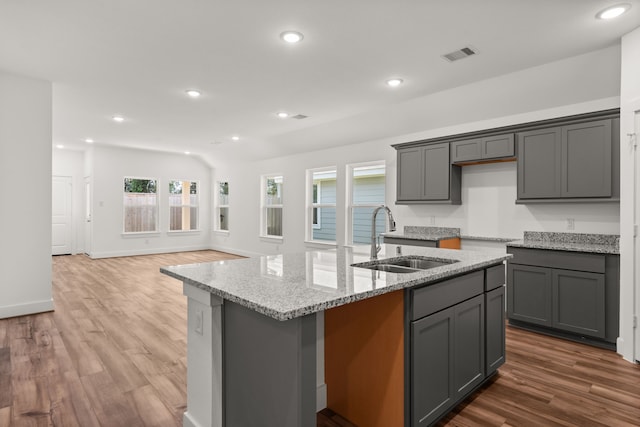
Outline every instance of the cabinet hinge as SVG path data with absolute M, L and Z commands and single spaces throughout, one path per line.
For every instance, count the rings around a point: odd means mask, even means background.
M 637 316 L 634 316 L 633 319 L 633 328 L 636 329 L 637 327 Z

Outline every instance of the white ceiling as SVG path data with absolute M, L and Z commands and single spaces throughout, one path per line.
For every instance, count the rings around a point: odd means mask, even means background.
M 345 131 L 351 119 L 358 124 L 369 114 L 379 119 L 393 106 L 446 89 L 614 45 L 622 35 L 640 25 L 640 0 L 622 0 L 633 5 L 628 13 L 613 21 L 595 20 L 595 13 L 617 1 L 591 0 L 191 0 L 121 0 L 101 1 L 73 0 L 0 0 L 0 70 L 53 81 L 53 143 L 83 149 L 88 136 L 101 144 L 195 153 L 211 163 L 230 156 L 254 159 L 358 142 L 371 138 L 365 129 Z M 466 46 L 473 46 L 479 54 L 454 63 L 446 62 L 441 55 Z M 299 45 L 287 45 L 279 39 L 280 32 L 291 29 L 301 31 L 306 36 Z M 280 111 L 310 116 L 305 120 L 279 119 L 275 114 Z M 406 84 L 392 90 L 383 83 L 390 77 L 401 77 Z M 196 100 L 185 96 L 185 89 L 198 88 L 204 94 Z M 110 119 L 117 113 L 127 118 L 120 125 Z M 388 132 L 402 133 L 403 129 L 389 122 Z M 242 139 L 232 141 L 233 134 Z

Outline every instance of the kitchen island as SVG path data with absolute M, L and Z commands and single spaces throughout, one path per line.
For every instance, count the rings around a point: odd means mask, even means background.
M 371 270 L 370 246 L 269 256 L 162 268 L 162 272 L 182 281 L 184 293 L 188 298 L 187 408 L 183 420 L 185 426 L 314 426 L 316 422 L 317 351 L 318 339 L 316 332 L 317 312 L 326 316 L 325 348 L 328 406 L 356 423 L 372 425 L 358 420 L 361 409 L 351 407 L 356 401 L 387 426 L 426 425 L 478 387 L 496 369 L 484 367 L 489 361 L 485 349 L 500 347 L 500 338 L 486 336 L 485 324 L 503 320 L 503 308 L 498 305 L 497 316 L 485 313 L 488 283 L 496 283 L 504 301 L 504 260 L 510 256 L 463 251 L 403 246 L 399 256 L 397 245 L 383 245 L 378 258 L 394 261 L 413 259 L 440 260 L 441 266 L 401 273 Z M 466 364 L 460 372 L 471 375 L 471 381 L 464 381 L 463 387 L 454 391 L 458 378 L 453 365 L 446 372 L 444 397 L 436 389 L 444 384 L 420 384 L 435 366 L 435 373 L 443 373 L 437 363 L 457 363 L 469 358 L 469 351 L 462 351 L 455 359 L 454 344 L 461 340 L 476 349 L 478 366 L 469 370 Z M 449 325 L 445 345 L 433 344 L 438 353 L 430 354 L 429 346 L 415 344 L 413 339 L 422 327 L 435 319 L 438 325 Z M 366 372 L 368 378 L 362 378 L 362 370 L 336 372 L 332 366 L 362 365 L 357 359 L 364 350 L 364 358 L 377 361 L 379 370 Z M 364 393 L 353 395 L 351 384 L 371 380 L 376 383 Z M 424 417 L 420 412 L 422 404 L 444 399 Z M 424 328 L 433 339 L 442 339 L 441 328 Z M 414 355 L 433 357 L 430 366 L 422 367 Z M 366 326 L 366 330 L 355 329 L 359 336 L 353 337 L 352 321 Z M 400 412 L 381 413 L 382 409 L 400 404 Z M 414 398 L 426 388 L 428 392 L 417 403 Z M 345 343 L 351 348 L 335 348 L 331 343 Z M 469 335 L 470 329 L 482 334 L 474 340 Z M 439 320 L 451 311 L 450 323 Z M 494 328 L 501 336 L 504 349 L 504 329 Z M 384 416 L 394 420 L 392 425 L 384 421 Z M 451 360 L 442 360 L 442 354 L 450 355 Z M 456 329 L 460 332 L 459 339 L 452 335 Z M 355 319 L 351 308 L 359 310 Z M 331 383 L 328 378 L 342 378 Z

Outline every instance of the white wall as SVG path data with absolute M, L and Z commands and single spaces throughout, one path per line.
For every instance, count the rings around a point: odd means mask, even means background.
M 211 169 L 197 157 L 178 154 L 113 147 L 94 146 L 87 153 L 85 173 L 91 176 L 93 193 L 92 208 L 92 239 L 91 256 L 95 258 L 208 249 L 210 245 L 212 211 L 211 210 Z M 123 235 L 123 180 L 125 176 L 155 178 L 159 179 L 159 233 L 132 235 Z M 176 232 L 167 232 L 169 225 L 168 190 L 168 181 L 173 179 L 199 181 L 199 222 L 200 231 Z
M 621 95 L 621 208 L 620 218 L 621 238 L 620 242 L 621 258 L 621 279 L 620 336 L 618 343 L 618 351 L 627 360 L 640 359 L 640 352 L 634 356 L 634 330 L 633 326 L 634 306 L 634 298 L 640 298 L 640 285 L 635 285 L 637 296 L 634 295 L 634 265 L 639 266 L 638 258 L 633 257 L 634 250 L 633 227 L 634 223 L 633 212 L 634 194 L 640 201 L 640 183 L 633 183 L 633 150 L 627 134 L 637 132 L 634 128 L 633 117 L 635 112 L 640 110 L 640 44 L 640 27 L 622 38 Z M 636 348 L 640 347 L 638 342 Z
M 52 159 L 52 172 L 53 176 L 63 176 L 72 178 L 72 246 L 72 254 L 80 253 L 84 253 L 84 221 L 85 217 L 84 212 L 84 153 L 81 151 L 72 151 L 68 150 L 54 149 Z
M 567 231 L 566 218 L 574 218 L 576 232 L 617 234 L 619 230 L 619 208 L 617 204 L 592 204 L 516 205 L 516 163 L 493 164 L 464 167 L 462 174 L 462 206 L 436 205 L 395 206 L 396 170 L 396 153 L 390 144 L 411 141 L 619 107 L 619 45 L 609 48 L 458 88 L 434 95 L 440 101 L 435 104 L 428 101 L 421 102 L 422 113 L 433 125 L 444 124 L 436 128 L 426 128 L 420 132 L 340 147 L 257 162 L 217 165 L 214 174 L 214 180 L 230 181 L 230 229 L 228 235 L 213 234 L 213 248 L 244 254 L 286 252 L 304 250 L 305 204 L 304 178 L 306 169 L 337 165 L 338 177 L 338 213 L 344 208 L 345 166 L 352 162 L 385 160 L 387 165 L 387 204 L 391 207 L 399 227 L 406 225 L 431 225 L 430 217 L 435 216 L 435 225 L 461 228 L 462 233 L 468 235 L 519 238 L 525 230 L 542 231 Z M 282 173 L 284 177 L 284 238 L 282 243 L 262 241 L 259 237 L 259 196 L 260 174 Z M 339 245 L 344 243 L 345 226 L 344 215 L 339 215 L 337 227 Z M 484 115 L 489 103 L 491 116 L 481 120 L 476 120 Z M 603 68 L 603 61 L 609 65 Z
M 53 309 L 51 278 L 51 248 L 52 216 L 51 190 L 52 154 L 52 88 L 49 82 L 10 74 L 0 71 L 0 180 L 3 184 L 3 199 L 0 213 L 0 318 L 36 313 Z

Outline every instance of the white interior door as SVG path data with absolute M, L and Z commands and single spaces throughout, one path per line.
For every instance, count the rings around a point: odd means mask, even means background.
M 90 177 L 85 177 L 84 182 L 84 203 L 85 201 L 84 216 L 85 216 L 84 220 L 85 252 L 87 255 L 91 255 L 92 245 L 92 211 L 91 207 L 92 205 L 92 201 L 91 182 Z
M 53 176 L 52 181 L 52 255 L 72 254 L 72 177 Z

